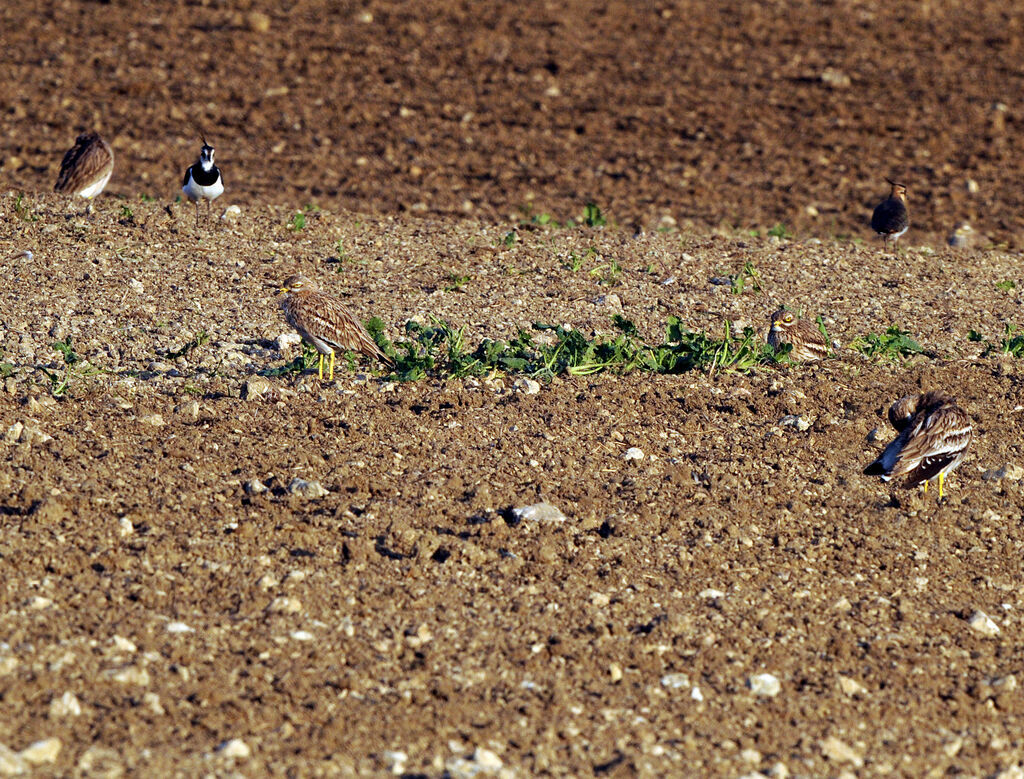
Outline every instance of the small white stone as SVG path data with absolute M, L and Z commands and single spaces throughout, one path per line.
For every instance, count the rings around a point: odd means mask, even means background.
M 704 701 L 704 697 L 699 687 L 695 686 L 691 689 L 691 699 L 700 702 Z
M 283 352 L 288 350 L 292 347 L 301 343 L 301 335 L 294 333 L 285 333 L 278 336 L 275 340 L 276 345 L 279 352 Z
M 289 493 L 295 495 L 308 499 L 319 499 L 331 493 L 317 481 L 307 481 L 295 476 L 289 484 L 287 489 Z
M 644 453 L 639 447 L 631 447 L 624 453 L 624 460 L 629 461 L 640 461 L 644 459 Z
M 513 509 L 513 515 L 519 520 L 524 520 L 534 522 L 564 522 L 566 518 L 562 511 L 553 505 L 545 502 L 542 502 L 524 507 Z
M 32 765 L 39 765 L 55 762 L 62 748 L 62 741 L 54 736 L 43 740 L 37 741 L 24 749 L 18 754 L 28 763 Z
M 174 621 L 167 624 L 166 628 L 167 632 L 177 634 L 195 632 L 193 628 L 182 622 L 178 621 Z
M 619 682 L 623 677 L 623 672 L 621 666 L 616 663 L 611 663 L 609 667 L 609 675 L 612 682 L 615 683 Z
M 237 738 L 233 738 L 222 743 L 218 746 L 216 751 L 221 755 L 225 757 L 239 759 L 244 759 L 251 756 L 251 749 L 244 740 Z
M 119 635 L 115 635 L 112 639 L 113 648 L 117 651 L 131 654 L 137 652 L 137 646 L 130 640 Z
M 474 762 L 482 769 L 486 771 L 495 772 L 500 771 L 504 764 L 495 752 L 482 747 L 477 747 L 473 755 Z
M 774 697 L 778 695 L 781 690 L 781 683 L 778 678 L 768 672 L 751 676 L 748 680 L 747 684 L 750 690 L 756 695 L 760 697 Z
M 762 759 L 762 755 L 758 750 L 750 748 L 740 750 L 739 757 L 745 762 L 755 764 L 760 763 Z
M 808 420 L 798 415 L 787 415 L 779 421 L 778 425 L 782 427 L 792 427 L 801 432 L 808 430 L 812 424 Z
M 128 283 L 129 286 L 136 294 L 141 295 L 144 293 L 144 286 L 142 282 L 134 278 L 131 278 Z
M 82 712 L 82 708 L 80 702 L 74 694 L 69 691 L 65 691 L 61 697 L 52 699 L 49 706 L 49 717 L 55 719 L 80 716 Z
M 400 751 L 385 750 L 382 754 L 383 759 L 388 765 L 393 774 L 398 775 L 405 773 L 404 768 L 409 756 L 404 752 Z
M 262 483 L 259 479 L 252 479 L 245 482 L 243 486 L 245 492 L 250 495 L 255 495 L 264 493 L 268 491 L 267 486 Z
M 973 615 L 969 618 L 968 623 L 970 627 L 979 633 L 986 636 L 993 637 L 1000 633 L 1000 628 L 989 616 L 980 610 L 976 610 Z
M 541 389 L 540 383 L 533 379 L 527 378 L 517 378 L 513 384 L 513 387 L 524 394 L 529 395 L 534 395 L 539 393 Z
M 28 764 L 21 755 L 15 752 L 5 745 L 0 744 L 0 776 L 16 776 L 24 774 L 28 772 L 29 768 Z
M 166 711 L 162 705 L 158 694 L 152 692 L 148 692 L 143 695 L 143 701 L 152 713 L 159 716 L 166 714 Z
M 852 697 L 862 695 L 866 695 L 868 691 L 866 687 L 856 680 L 852 678 L 839 674 L 838 678 L 840 688 L 845 695 Z
M 121 537 L 126 537 L 132 535 L 134 532 L 134 526 L 131 520 L 127 516 L 123 516 L 118 521 L 118 532 Z
M 688 675 L 684 673 L 669 673 L 660 678 L 660 684 L 664 687 L 670 689 L 679 689 L 691 686 Z
M 725 597 L 725 593 L 717 589 L 712 588 L 708 588 L 698 592 L 698 597 L 703 599 L 714 600 Z
M 293 640 L 300 641 L 310 641 L 314 640 L 314 636 L 311 632 L 304 630 L 291 631 L 290 636 Z
M 29 602 L 29 608 L 36 610 L 43 610 L 48 608 L 53 605 L 53 600 L 42 596 L 34 596 Z
M 610 604 L 610 598 L 607 594 L 599 592 L 593 592 L 590 597 L 590 601 L 593 606 L 601 608 Z
M 266 590 L 272 589 L 280 585 L 280 580 L 273 573 L 268 573 L 261 576 L 256 583 L 259 588 Z
M 302 605 L 298 598 L 291 596 L 282 596 L 274 599 L 269 605 L 267 610 L 274 613 L 293 614 L 301 613 L 303 609 Z
M 791 774 L 786 764 L 780 761 L 775 763 L 768 772 L 768 776 L 774 779 L 788 779 Z
M 232 204 L 227 207 L 221 215 L 221 219 L 224 221 L 231 221 L 241 216 L 242 211 L 240 207 L 237 205 Z
M 839 739 L 833 736 L 830 736 L 820 742 L 820 747 L 824 755 L 829 759 L 835 762 L 848 762 L 859 768 L 864 765 L 864 761 L 859 753 Z
M 143 687 L 148 686 L 151 680 L 147 670 L 134 666 L 130 666 L 125 668 L 107 673 L 116 682 L 127 685 L 135 685 Z
M 163 426 L 165 422 L 161 414 L 157 413 L 150 414 L 146 414 L 139 417 L 139 423 L 155 427 Z

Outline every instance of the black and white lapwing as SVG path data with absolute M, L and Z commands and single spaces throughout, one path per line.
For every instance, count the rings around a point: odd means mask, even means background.
M 214 157 L 215 149 L 202 138 L 203 144 L 197 161 L 186 170 L 183 183 L 183 193 L 195 205 L 196 221 L 196 226 L 199 226 L 199 200 L 207 200 L 207 213 L 209 222 L 212 201 L 221 195 L 224 190 L 223 178 L 219 169 L 214 163 Z
M 54 190 L 91 200 L 102 191 L 110 179 L 114 165 L 114 155 L 109 145 L 97 132 L 79 134 L 73 147 L 68 150 L 64 156 Z
M 891 239 L 895 250 L 897 240 L 909 229 L 909 217 L 906 203 L 907 199 L 907 187 L 886 178 L 892 189 L 889 197 L 878 205 L 874 210 L 871 222 L 872 229 L 883 237 L 883 251 Z

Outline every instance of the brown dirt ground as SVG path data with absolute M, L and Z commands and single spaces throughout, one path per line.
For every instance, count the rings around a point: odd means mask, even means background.
M 505 775 L 723 775 L 785 770 L 794 775 L 991 775 L 1024 761 L 1023 493 L 1019 479 L 983 479 L 983 472 L 1024 462 L 1020 364 L 966 338 L 971 328 L 995 343 L 1021 311 L 1019 255 L 1001 250 L 932 250 L 952 219 L 970 215 L 991 238 L 1020 245 L 1019 167 L 1020 17 L 1010 3 L 916 4 L 896 21 L 861 3 L 820 4 L 660 4 L 383 4 L 265 8 L 67 3 L 4 5 L 4 193 L 0 198 L 0 358 L 17 368 L 0 391 L 0 743 L 16 752 L 45 737 L 61 740 L 57 759 L 34 770 L 57 775 L 465 774 L 501 762 Z M 294 356 L 275 342 L 287 330 L 268 285 L 295 270 L 306 272 L 399 338 L 404 321 L 439 316 L 465 328 L 470 345 L 542 320 L 605 333 L 621 309 L 650 341 L 660 341 L 668 315 L 719 334 L 725 321 L 758 326 L 780 301 L 820 314 L 841 344 L 898 323 L 930 350 L 906 365 L 870 361 L 845 348 L 827 363 L 743 374 L 559 378 L 530 395 L 514 377 L 398 384 L 344 369 L 333 386 L 308 375 L 275 379 L 267 396 L 243 399 L 248 381 Z M 859 473 L 884 443 L 868 441 L 890 400 L 919 387 L 949 389 L 972 415 L 977 438 L 945 501 L 887 487 Z M 76 131 L 96 125 L 113 138 L 119 168 L 92 215 L 46 192 Z M 230 188 L 217 205 L 241 204 L 241 216 L 195 232 L 190 206 L 171 202 L 196 144 L 186 118 L 193 110 L 217 141 Z M 899 260 L 882 258 L 873 243 L 807 239 L 808 234 L 858 234 L 887 171 L 909 177 L 919 226 Z M 512 247 L 502 241 L 520 204 L 564 218 L 596 199 L 615 221 L 677 230 L 521 228 Z M 509 522 L 508 509 L 544 500 L 566 512 L 565 523 Z M 762 293 L 709 283 L 750 263 L 760 270 Z M 293 477 L 319 481 L 329 493 L 312 501 L 287 492 Z M 761 672 L 781 680 L 777 697 L 756 698 L 746 683 Z M 49 344 L 68 337 L 84 361 L 67 372 Z M 798 241 L 751 238 L 746 227 L 794 226 Z M 999 636 L 983 636 L 967 624 L 977 609 L 996 620 Z M 317 201 L 302 231 L 287 228 L 296 206 Z M 168 355 L 203 330 L 210 341 L 179 358 Z M 827 65 L 850 76 L 850 87 L 823 85 Z M 251 756 L 231 758 L 217 747 L 238 737 Z M 812 423 L 804 433 L 777 423 L 788 413 Z M 69 384 L 57 398 L 43 367 Z M 248 495 L 252 478 L 270 490 Z

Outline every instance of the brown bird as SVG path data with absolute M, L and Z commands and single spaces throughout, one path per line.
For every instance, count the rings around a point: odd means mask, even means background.
M 95 132 L 78 135 L 73 147 L 67 151 L 63 159 L 58 177 L 54 189 L 58 192 L 66 192 L 87 199 L 93 198 L 103 190 L 110 178 L 113 170 L 114 156 L 110 146 Z
M 900 435 L 886 447 L 881 456 L 864 469 L 865 475 L 880 475 L 885 482 L 906 475 L 905 487 L 911 487 L 923 483 L 927 492 L 928 480 L 938 477 L 939 499 L 943 496 L 944 477 L 960 465 L 971 442 L 973 434 L 970 418 L 956 403 L 952 397 L 940 391 L 905 396 L 893 403 L 888 412 L 890 422 Z
M 329 380 L 333 381 L 335 350 L 354 351 L 379 360 L 388 368 L 394 367 L 394 361 L 381 351 L 370 335 L 349 310 L 337 299 L 322 293 L 312 281 L 303 275 L 293 275 L 283 282 L 281 291 L 287 294 L 281 305 L 287 322 L 297 330 L 304 339 L 315 347 L 319 353 L 318 374 L 322 381 L 325 355 L 330 355 Z
M 800 361 L 815 361 L 828 356 L 829 349 L 825 338 L 818 327 L 807 319 L 798 319 L 791 311 L 781 308 L 770 316 L 771 326 L 766 338 L 768 344 L 776 351 L 785 344 L 793 344 L 789 354 L 792 359 Z
M 886 179 L 892 188 L 889 197 L 878 205 L 874 210 L 871 222 L 871 228 L 883 237 L 883 249 L 892 240 L 895 252 L 896 241 L 909 229 L 909 218 L 906 203 L 907 188 L 903 185 Z

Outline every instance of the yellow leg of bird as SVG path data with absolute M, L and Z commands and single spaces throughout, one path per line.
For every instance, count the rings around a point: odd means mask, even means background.
M 929 483 L 927 480 L 923 482 L 923 491 L 926 495 L 928 488 Z
M 330 361 L 329 381 L 333 382 L 333 376 L 335 361 L 335 351 L 331 350 Z
M 941 500 L 943 496 L 944 473 L 940 473 L 938 478 L 939 490 L 939 499 Z
M 318 375 L 321 382 L 323 378 L 323 367 L 324 357 L 322 353 L 318 354 Z

